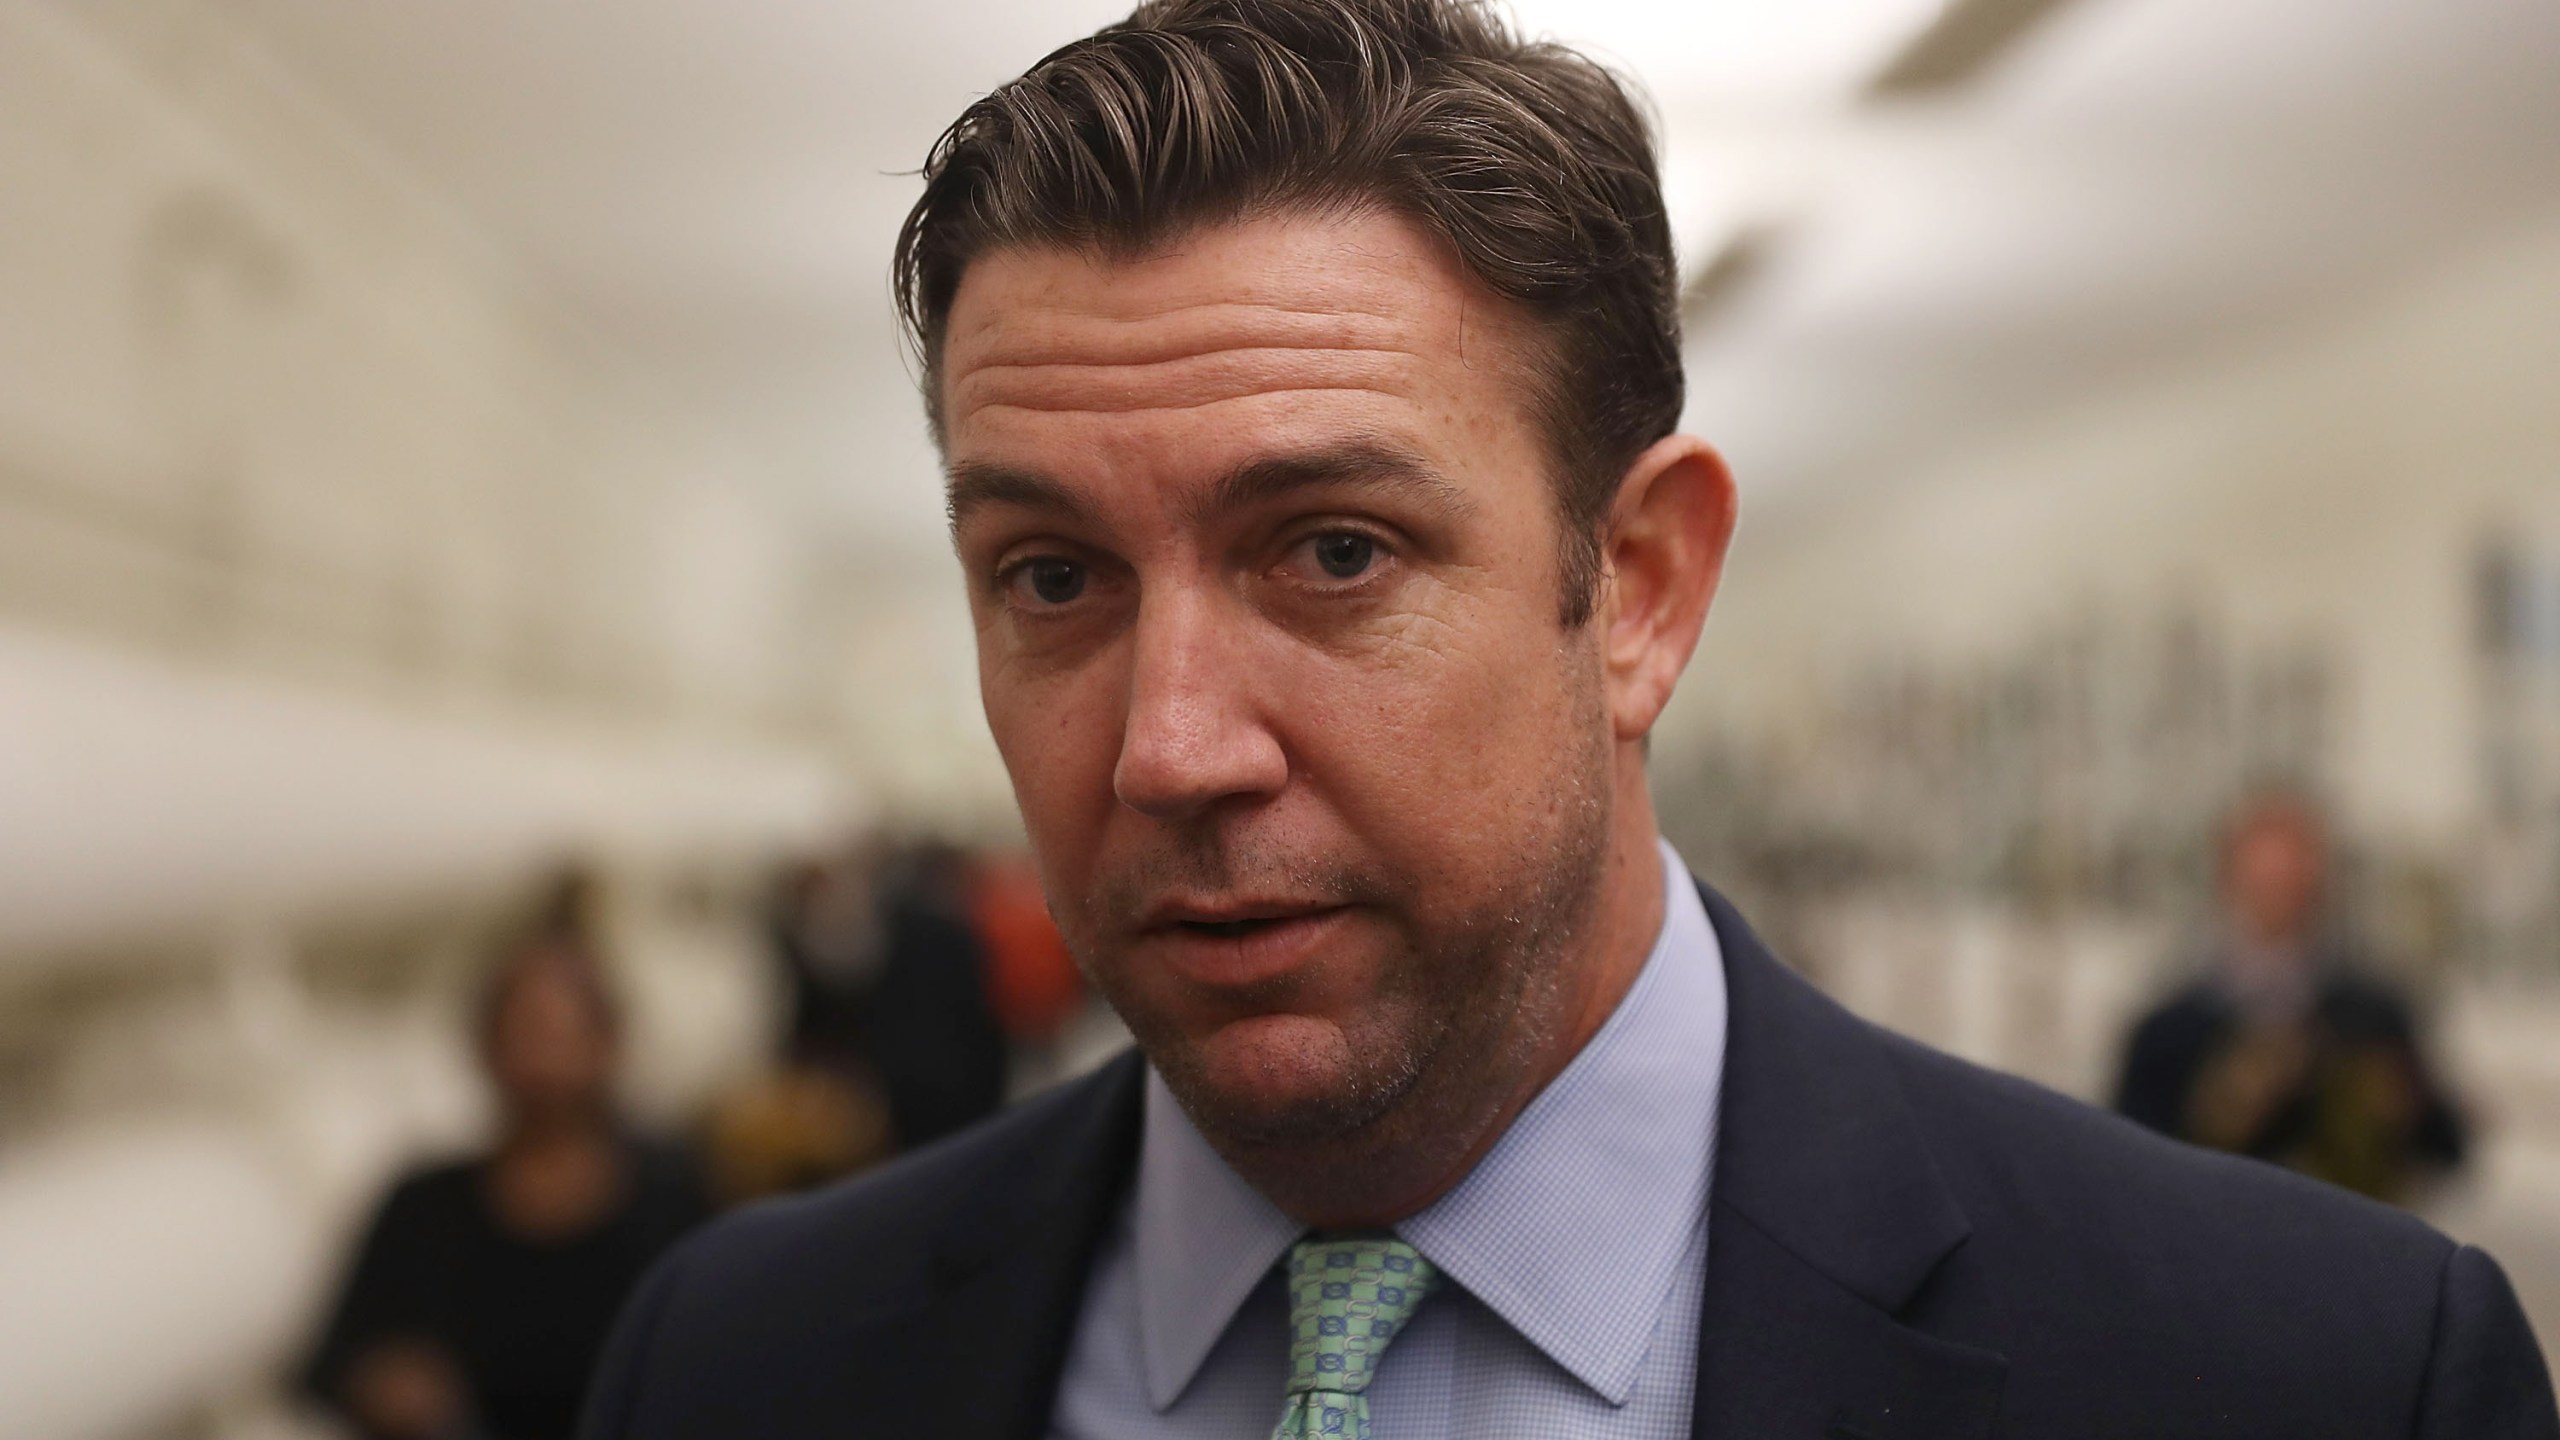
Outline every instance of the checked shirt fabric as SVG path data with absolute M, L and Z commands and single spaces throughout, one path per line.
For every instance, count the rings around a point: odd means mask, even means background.
M 1292 1314 L 1291 1364 L 1286 1405 L 1272 1440 L 1304 1440 L 1308 1437 L 1341 1436 L 1349 1440 L 1371 1440 L 1365 1391 L 1386 1348 L 1441 1278 L 1438 1271 L 1412 1247 L 1390 1235 L 1306 1239 L 1292 1246 L 1288 1282 Z

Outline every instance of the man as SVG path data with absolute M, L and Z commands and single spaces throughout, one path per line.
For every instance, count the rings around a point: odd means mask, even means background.
M 589 1412 L 595 1440 L 843 1435 L 1953 1437 L 2079 1435 L 2549 1436 L 2560 1432 L 2531 1336 L 2495 1266 L 2415 1223 L 2272 1169 L 2203 1154 L 1865 1027 L 1789 976 L 1656 840 L 1643 745 L 1701 628 L 1734 518 L 1733 484 L 1712 449 L 1682 434 L 1675 272 L 1647 130 L 1619 84 L 1569 51 L 1521 44 L 1461 0 L 1159 0 L 973 105 L 936 148 L 898 253 L 977 631 L 983 696 L 1064 936 L 1142 1051 L 853 1188 L 745 1216 L 675 1257 L 632 1305 Z
M 2383 1200 L 2402 1199 L 2415 1178 L 2459 1165 L 2465 1145 L 2464 1123 L 2423 1059 L 2407 1002 L 2396 990 L 2361 970 L 2322 925 L 2329 848 L 2319 812 L 2306 798 L 2271 790 L 2239 805 L 2224 829 L 2218 865 L 2225 916 L 2203 973 L 2142 1018 L 2130 1036 L 2116 1104 L 2129 1118 L 2181 1139 L 2277 1162 Z

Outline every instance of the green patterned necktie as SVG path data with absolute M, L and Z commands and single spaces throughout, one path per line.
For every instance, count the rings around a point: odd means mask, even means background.
M 1411 1246 L 1388 1235 L 1310 1238 L 1297 1243 L 1290 1253 L 1289 1278 L 1292 1318 L 1291 1368 L 1286 1406 L 1272 1440 L 1303 1440 L 1307 1437 L 1342 1436 L 1349 1440 L 1370 1440 L 1366 1391 L 1384 1350 L 1439 1281 L 1440 1273 Z

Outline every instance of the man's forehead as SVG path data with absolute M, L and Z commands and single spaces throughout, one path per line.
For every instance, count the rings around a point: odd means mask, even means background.
M 1465 372 L 1515 344 L 1516 316 L 1467 277 L 1444 247 L 1396 216 L 1371 212 L 1347 216 L 1283 215 L 1197 230 L 1142 256 L 1121 259 L 1055 248 L 999 250 L 970 266 L 951 312 L 941 370 L 946 429 L 957 441 L 981 412 L 993 410 L 1112 413 L 1176 410 L 1292 393 L 1365 391 L 1406 402 L 1448 401 L 1469 382 Z
M 1239 324 L 1338 320 L 1369 334 L 1386 325 L 1421 332 L 1459 322 L 1465 277 L 1446 250 L 1401 218 L 1380 210 L 1341 215 L 1290 212 L 1189 229 L 1141 253 L 1126 256 L 1060 246 L 1002 247 L 971 262 L 954 299 L 945 340 L 949 364 L 981 363 L 1045 329 L 1066 325 L 1090 328 L 1098 339 L 1223 317 Z

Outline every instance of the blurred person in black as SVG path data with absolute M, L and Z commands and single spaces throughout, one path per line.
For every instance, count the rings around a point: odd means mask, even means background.
M 2384 1200 L 2401 1200 L 2414 1180 L 2458 1166 L 2466 1141 L 2464 1121 L 2424 1060 L 2407 998 L 2364 966 L 2324 919 L 2330 846 L 2320 812 L 2307 798 L 2289 791 L 2268 791 L 2242 803 L 2227 822 L 2218 858 L 2222 919 L 2201 974 L 2145 1015 L 2131 1033 L 2116 1099 L 2121 1112 L 2162 1133 L 2212 1148 L 2264 1158 Z
M 499 1142 L 487 1155 L 417 1170 L 396 1183 L 373 1217 L 303 1381 L 369 1440 L 563 1440 L 572 1433 L 582 1394 L 614 1313 L 644 1269 L 705 1213 L 694 1171 L 680 1156 L 633 1139 L 616 1117 L 612 1096 L 619 1030 L 617 1009 L 593 952 L 577 926 L 553 919 L 513 944 L 486 981 L 477 1012 L 478 1049 L 501 1109 Z
M 1003 1104 L 1009 1066 L 1005 1037 L 987 997 L 985 949 L 964 911 L 966 856 L 948 846 L 920 844 L 898 849 L 866 843 L 831 865 L 807 867 L 792 879 L 774 930 L 791 997 L 789 1061 L 831 1069 L 884 1096 L 897 1147 L 911 1150 L 984 1118 Z
M 882 876 L 883 966 L 865 1012 L 863 1034 L 870 1058 L 881 1074 L 898 1143 L 909 1150 L 955 1133 L 993 1114 L 1003 1104 L 1009 1075 L 1009 1048 L 988 996 L 986 948 L 965 911 L 969 857 L 955 846 L 929 841 L 910 846 Z
M 800 863 L 786 872 L 771 913 L 770 940 L 786 999 L 786 1031 L 778 1064 L 722 1096 L 710 1119 L 706 1150 L 716 1198 L 724 1207 L 803 1189 L 862 1170 L 972 1124 L 1001 1108 L 1009 1085 L 1010 1049 L 989 989 L 990 952 L 970 905 L 971 863 L 962 851 L 932 844 L 895 848 L 872 836 L 827 859 Z

